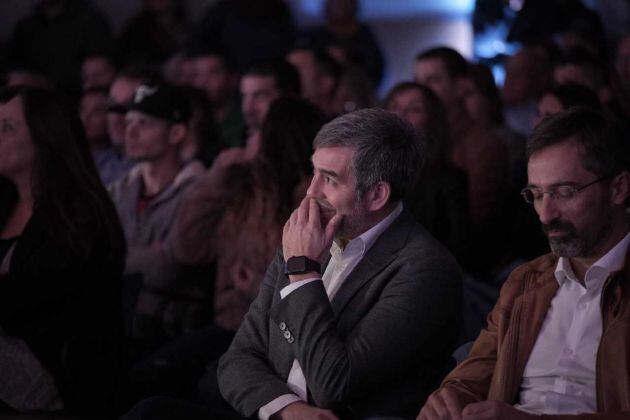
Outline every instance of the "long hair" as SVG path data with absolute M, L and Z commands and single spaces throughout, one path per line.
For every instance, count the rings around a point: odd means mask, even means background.
M 281 204 L 279 209 L 281 213 L 293 207 L 294 192 L 299 183 L 311 175 L 312 171 L 312 165 L 310 160 L 313 140 L 325 121 L 325 116 L 320 110 L 306 100 L 292 97 L 282 97 L 275 100 L 271 105 L 262 127 L 261 150 L 257 160 L 270 168 L 266 176 L 270 177 L 272 173 L 279 188 Z
M 17 96 L 21 98 L 25 120 L 30 133 L 35 151 L 32 179 L 32 191 L 34 202 L 33 214 L 40 218 L 47 232 L 59 243 L 85 258 L 96 252 L 115 261 L 124 261 L 125 249 L 124 235 L 113 204 L 100 180 L 77 114 L 61 100 L 60 96 L 50 91 L 24 87 L 10 87 L 0 91 L 0 103 L 6 103 Z

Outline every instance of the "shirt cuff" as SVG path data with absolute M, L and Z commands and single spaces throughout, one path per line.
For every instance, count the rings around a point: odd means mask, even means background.
M 292 283 L 291 283 L 280 290 L 281 299 L 283 299 L 287 296 L 292 292 L 301 287 L 309 283 L 314 281 L 321 280 L 320 278 L 309 278 L 311 279 L 306 279 Z
M 281 410 L 290 404 L 298 401 L 302 401 L 297 395 L 291 394 L 285 394 L 275 399 L 263 406 L 258 410 L 258 418 L 261 420 L 267 420 L 273 415 Z

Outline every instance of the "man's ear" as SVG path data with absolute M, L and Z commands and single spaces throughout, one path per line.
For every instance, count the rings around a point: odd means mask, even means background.
M 611 197 L 612 202 L 617 205 L 622 205 L 629 201 L 630 193 L 630 174 L 628 171 L 624 171 L 612 178 L 610 191 Z
M 169 131 L 169 144 L 178 144 L 184 141 L 187 135 L 187 125 L 183 123 L 172 124 Z
M 369 211 L 377 211 L 382 209 L 389 201 L 391 194 L 391 187 L 389 183 L 385 181 L 380 181 L 372 187 L 367 193 L 367 201 Z

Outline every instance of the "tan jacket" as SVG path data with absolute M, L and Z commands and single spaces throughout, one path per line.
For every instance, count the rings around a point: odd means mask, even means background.
M 558 258 L 548 253 L 514 270 L 502 288 L 499 300 L 488 317 L 488 323 L 475 342 L 468 358 L 451 372 L 442 383 L 442 387 L 450 387 L 457 391 L 462 407 L 469 403 L 484 400 L 498 400 L 513 404 L 517 402 L 524 369 L 539 333 L 552 299 L 558 288 L 554 273 Z M 597 357 L 596 374 L 598 414 L 541 416 L 543 418 L 566 419 L 628 419 L 630 415 L 630 251 L 626 256 L 625 268 L 610 275 L 604 286 L 601 304 L 602 308 L 603 330 Z

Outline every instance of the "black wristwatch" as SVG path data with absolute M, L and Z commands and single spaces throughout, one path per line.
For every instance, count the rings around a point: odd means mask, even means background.
M 320 274 L 321 266 L 319 263 L 304 256 L 295 256 L 290 258 L 285 262 L 284 275 L 290 275 L 302 274 L 314 271 Z

